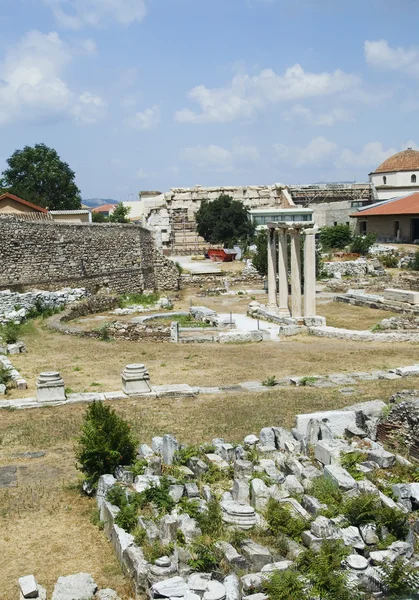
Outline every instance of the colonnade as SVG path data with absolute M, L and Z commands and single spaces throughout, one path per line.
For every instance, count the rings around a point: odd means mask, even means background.
M 315 246 L 315 235 L 317 231 L 312 222 L 308 223 L 286 223 L 268 223 L 268 308 L 280 316 L 299 319 L 303 317 L 316 317 L 315 289 L 316 281 Z M 302 281 L 301 250 L 301 235 L 305 235 L 304 248 L 304 307 L 302 303 L 301 285 Z M 288 234 L 290 236 L 291 288 L 291 301 L 289 306 L 288 281 L 288 262 L 287 239 Z M 279 291 L 277 294 L 277 274 L 279 281 Z

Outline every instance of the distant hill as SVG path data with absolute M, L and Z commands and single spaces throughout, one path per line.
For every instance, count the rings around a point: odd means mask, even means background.
M 87 199 L 82 199 L 82 204 L 86 205 L 93 208 L 99 206 L 106 204 L 118 204 L 118 201 L 114 199 L 106 198 L 91 198 Z

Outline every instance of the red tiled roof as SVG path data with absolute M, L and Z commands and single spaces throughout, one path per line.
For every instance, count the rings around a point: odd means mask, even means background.
M 352 217 L 378 216 L 389 215 L 408 215 L 412 214 L 419 215 L 419 192 L 401 198 L 383 203 L 378 206 L 369 208 L 350 215 Z
M 44 213 L 48 213 L 48 210 L 37 205 L 31 203 L 25 200 L 10 193 L 6 192 L 0 196 L 0 201 L 6 198 L 10 199 L 17 202 L 21 204 L 29 207 L 33 209 L 38 212 Z
M 414 150 L 411 148 L 409 148 L 392 156 L 385 160 L 373 173 L 391 172 L 404 171 L 419 170 L 419 151 Z
M 115 204 L 105 204 L 92 209 L 92 212 L 97 213 L 104 212 L 108 212 L 113 209 L 117 207 L 117 205 Z

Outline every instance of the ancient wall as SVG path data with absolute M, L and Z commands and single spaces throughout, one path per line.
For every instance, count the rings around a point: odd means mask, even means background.
M 34 222 L 10 216 L 0 216 L 0 289 L 31 289 L 35 287 L 43 289 L 59 289 L 65 286 L 74 287 L 84 287 L 93 293 L 103 288 L 116 293 L 138 292 L 148 289 L 170 290 L 178 288 L 178 272 L 176 266 L 157 251 L 152 232 L 136 225 L 110 224 L 67 224 L 44 221 Z

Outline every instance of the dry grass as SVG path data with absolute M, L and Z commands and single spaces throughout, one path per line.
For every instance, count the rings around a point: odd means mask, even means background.
M 27 355 L 13 356 L 13 363 L 29 383 L 29 388 L 25 393 L 14 389 L 10 394 L 10 398 L 35 395 L 35 382 L 40 372 L 47 370 L 56 370 L 60 371 L 68 388 L 78 392 L 119 390 L 121 385 L 120 374 L 125 365 L 132 363 L 146 363 L 154 384 L 181 383 L 204 386 L 230 384 L 252 380 L 262 380 L 271 375 L 279 377 L 290 375 L 320 375 L 340 371 L 371 370 L 412 364 L 415 345 L 407 343 L 390 344 L 350 342 L 305 336 L 286 338 L 278 343 L 231 345 L 179 345 L 164 343 L 117 341 L 105 342 L 100 340 L 67 336 L 38 327 L 29 328 L 23 337 L 28 349 Z
M 318 313 L 326 318 L 327 325 L 339 328 L 355 329 L 360 330 L 365 330 L 369 329 L 381 321 L 382 319 L 400 315 L 388 311 L 350 305 L 337 302 L 329 302 L 318 305 Z
M 18 487 L 0 491 L 0 550 L 2 557 L 2 567 L 0 571 L 1 600 L 13 600 L 17 594 L 16 580 L 23 574 L 34 573 L 39 582 L 47 586 L 50 597 L 53 585 L 58 576 L 82 571 L 90 572 L 101 587 L 111 586 L 123 597 L 128 597 L 129 591 L 112 550 L 103 533 L 90 521 L 95 501 L 81 497 L 71 484 L 78 478 L 74 463 L 74 438 L 78 434 L 86 405 L 70 405 L 27 411 L 1 411 L 0 428 L 0 465 L 13 464 L 18 466 Z M 184 443 L 199 443 L 220 436 L 230 441 L 241 441 L 246 434 L 259 431 L 263 426 L 276 425 L 292 426 L 296 413 L 335 408 L 378 397 L 385 399 L 401 387 L 400 381 L 364 382 L 353 396 L 344 396 L 335 389 L 317 390 L 313 388 L 274 388 L 269 392 L 258 394 L 229 394 L 172 401 L 143 400 L 139 399 L 117 402 L 113 404 L 118 413 L 132 423 L 133 430 L 140 441 L 149 443 L 154 435 L 172 432 Z M 16 457 L 19 452 L 45 450 L 45 457 L 31 460 Z M 408 387 L 419 387 L 419 378 L 408 379 Z

